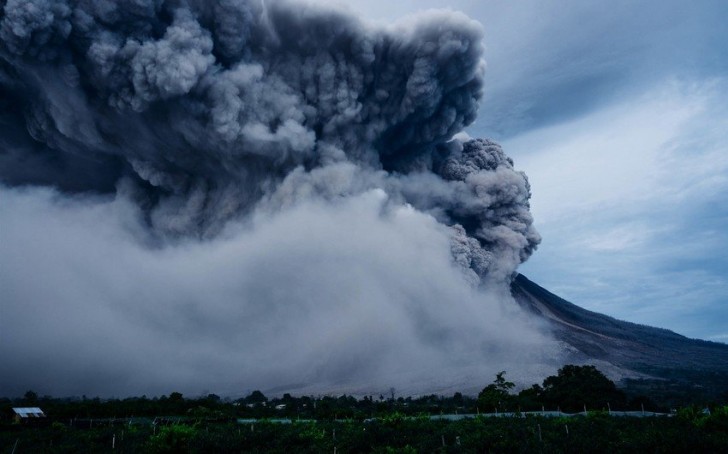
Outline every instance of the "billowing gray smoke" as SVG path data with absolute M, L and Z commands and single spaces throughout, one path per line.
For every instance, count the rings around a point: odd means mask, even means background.
M 450 261 L 471 283 L 501 294 L 517 266 L 531 254 L 541 239 L 531 225 L 528 181 L 497 145 L 487 140 L 452 139 L 475 119 L 483 86 L 482 33 L 480 25 L 455 12 L 428 12 L 386 28 L 365 24 L 341 12 L 291 1 L 199 0 L 0 0 L 0 176 L 7 198 L 18 202 L 29 195 L 12 188 L 49 186 L 59 193 L 49 200 L 43 192 L 37 209 L 53 213 L 57 203 L 84 200 L 88 209 L 108 210 L 108 203 L 127 213 L 117 227 L 134 234 L 139 248 L 190 247 L 230 240 L 247 228 L 257 233 L 305 207 L 322 217 L 301 229 L 339 218 L 328 210 L 345 209 L 373 196 L 382 205 L 370 214 L 398 219 L 404 206 L 417 213 L 416 219 L 449 238 Z M 425 312 L 413 311 L 428 328 L 417 336 L 446 340 L 453 334 L 438 328 Z M 20 277 L 7 278 L 17 305 L 30 304 Z M 3 213 L 8 231 L 33 217 L 24 210 Z M 280 235 L 315 241 L 317 233 L 281 231 Z M 349 223 L 338 221 L 354 238 L 360 231 Z M 75 204 L 62 212 L 85 212 Z M 7 245 L 6 254 L 25 254 Z M 241 295 L 255 290 L 241 283 Z M 194 320 L 194 309 L 184 320 Z

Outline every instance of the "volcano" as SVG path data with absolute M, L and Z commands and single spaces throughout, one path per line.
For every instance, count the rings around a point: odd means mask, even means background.
M 687 339 L 670 332 L 620 322 L 570 305 L 514 272 L 541 244 L 530 208 L 531 184 L 509 155 L 493 140 L 469 136 L 486 93 L 485 30 L 479 22 L 453 10 L 426 10 L 390 25 L 369 23 L 343 9 L 293 0 L 261 1 L 138 0 L 131 2 L 17 0 L 1 2 L 0 21 L 0 323 L 1 395 L 19 395 L 30 388 L 54 395 L 132 396 L 170 393 L 230 395 L 237 392 L 374 393 L 393 388 L 404 394 L 477 391 L 502 369 L 514 382 L 528 386 L 569 363 L 593 363 L 622 380 L 674 380 L 720 390 L 728 371 L 728 347 Z
M 709 397 L 721 395 L 728 391 L 728 344 L 688 338 L 669 330 L 627 322 L 584 309 L 555 295 L 519 273 L 511 283 L 511 293 L 520 306 L 545 322 L 555 337 L 561 341 L 570 352 L 571 359 L 575 362 L 590 362 L 597 365 L 614 378 L 620 380 L 625 387 L 640 391 L 660 389 L 672 389 L 674 394 L 680 389 Z

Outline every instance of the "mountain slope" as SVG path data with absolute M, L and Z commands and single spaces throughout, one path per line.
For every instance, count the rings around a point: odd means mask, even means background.
M 572 348 L 577 361 L 596 361 L 609 363 L 621 371 L 624 376 L 669 380 L 710 388 L 715 392 L 728 392 L 728 345 L 719 343 L 687 338 L 671 331 L 618 320 L 611 317 L 583 309 L 555 295 L 519 274 L 512 283 L 511 290 L 515 299 L 523 308 L 544 320 L 557 338 Z

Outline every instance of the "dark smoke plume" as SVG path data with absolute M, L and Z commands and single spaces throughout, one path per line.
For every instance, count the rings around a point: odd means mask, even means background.
M 69 197 L 108 194 L 134 203 L 146 227 L 145 237 L 161 245 L 197 238 L 209 241 L 224 234 L 231 223 L 274 215 L 312 201 L 333 204 L 383 189 L 387 206 L 410 206 L 449 227 L 452 259 L 474 285 L 503 285 L 540 242 L 529 212 L 530 189 L 525 175 L 517 171 L 498 145 L 486 140 L 452 139 L 475 119 L 483 89 L 482 30 L 479 24 L 456 12 L 427 12 L 385 28 L 366 24 L 342 12 L 290 1 L 198 0 L 1 0 L 0 25 L 0 181 L 8 187 L 49 186 Z
M 308 172 L 347 161 L 367 171 L 384 170 L 393 179 L 398 175 L 435 174 L 434 185 L 401 188 L 406 200 L 415 199 L 417 207 L 441 210 L 443 221 L 456 225 L 454 251 L 458 261 L 482 275 L 503 257 L 512 268 L 527 257 L 538 242 L 528 214 L 528 188 L 525 177 L 512 171 L 512 162 L 491 142 L 468 142 L 462 150 L 443 144 L 475 118 L 482 89 L 482 33 L 479 25 L 459 14 L 432 12 L 390 29 L 373 29 L 340 13 L 283 1 L 109 1 L 11 0 L 3 3 L 0 87 L 3 97 L 0 179 L 11 184 L 48 184 L 71 191 L 110 191 L 124 187 L 146 210 L 151 227 L 164 234 L 215 235 L 226 220 L 244 215 L 293 172 Z M 324 180 L 313 191 L 331 192 Z

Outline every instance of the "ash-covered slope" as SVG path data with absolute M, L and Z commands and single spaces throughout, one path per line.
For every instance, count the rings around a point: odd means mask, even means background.
M 575 360 L 607 362 L 619 369 L 627 376 L 641 376 L 651 378 L 679 379 L 699 384 L 709 377 L 718 378 L 723 383 L 728 377 L 728 345 L 712 342 L 687 338 L 671 331 L 618 320 L 608 316 L 586 310 L 555 295 L 519 274 L 511 283 L 511 291 L 516 301 L 524 308 L 542 318 L 547 322 L 557 338 L 574 349 Z

